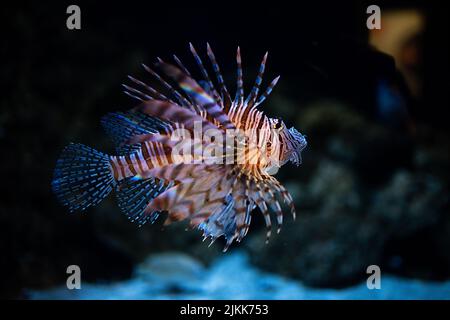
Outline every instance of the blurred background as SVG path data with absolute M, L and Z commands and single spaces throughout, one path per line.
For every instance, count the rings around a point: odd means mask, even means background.
M 449 132 L 447 112 L 449 105 L 449 26 L 444 3 L 423 1 L 331 2 L 312 1 L 290 4 L 245 6 L 241 3 L 199 3 L 189 6 L 156 4 L 152 1 L 116 3 L 64 2 L 57 4 L 18 4 L 13 7 L 2 6 L 0 129 L 1 164 L 0 233 L 0 297 L 12 299 L 43 298 L 128 298 L 137 299 L 178 298 L 341 299 L 450 298 Z M 307 136 L 309 144 L 300 167 L 285 165 L 277 175 L 295 199 L 298 214 L 296 222 L 287 216 L 282 232 L 265 245 L 264 223 L 258 210 L 253 213 L 253 223 L 245 240 L 222 254 L 223 242 L 218 240 L 211 247 L 201 241 L 201 231 L 185 231 L 187 225 L 181 222 L 162 229 L 162 221 L 139 228 L 121 213 L 113 196 L 87 212 L 71 214 L 57 202 L 50 188 L 53 168 L 62 148 L 70 142 L 79 142 L 109 153 L 115 152 L 112 144 L 100 126 L 100 117 L 109 112 L 129 109 L 136 103 L 121 92 L 121 83 L 126 83 L 128 73 L 151 83 L 155 80 L 141 68 L 141 63 L 151 64 L 157 56 L 169 60 L 175 52 L 198 78 L 199 73 L 188 49 L 189 40 L 205 58 L 206 41 L 211 44 L 230 89 L 234 92 L 236 46 L 241 46 L 245 83 L 252 86 L 261 57 L 269 50 L 265 84 L 280 74 L 282 79 L 262 108 L 271 116 L 278 116 Z M 65 287 L 68 265 L 79 265 L 82 271 L 82 290 L 69 290 Z M 380 266 L 382 274 L 382 290 L 368 290 L 366 267 L 374 264 Z M 72 3 L 81 7 L 81 30 L 68 30 L 66 9 Z M 366 9 L 372 3 L 381 7 L 381 30 L 368 30 Z

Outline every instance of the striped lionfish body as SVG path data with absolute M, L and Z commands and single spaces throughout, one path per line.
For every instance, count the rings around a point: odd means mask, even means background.
M 205 239 L 209 237 L 212 241 L 223 235 L 226 240 L 225 251 L 234 240 L 241 241 L 248 231 L 253 209 L 258 208 L 263 214 L 267 228 L 267 241 L 271 234 L 271 211 L 275 214 L 279 232 L 283 219 L 283 213 L 279 200 L 289 207 L 295 219 L 295 210 L 292 197 L 273 175 L 274 171 L 289 161 L 297 165 L 301 164 L 301 152 L 306 146 L 306 138 L 294 128 L 287 129 L 282 120 L 267 117 L 258 107 L 268 97 L 280 77 L 275 78 L 261 95 L 260 90 L 268 53 L 262 60 L 254 86 L 248 95 L 244 97 L 242 64 L 239 47 L 237 51 L 237 90 L 233 99 L 226 86 L 211 48 L 207 44 L 207 54 L 211 63 L 217 86 L 213 83 L 203 62 L 192 45 L 189 46 L 203 77 L 198 83 L 179 59 L 174 56 L 176 66 L 158 59 L 156 66 L 165 77 L 144 64 L 144 68 L 155 78 L 168 94 L 164 94 L 136 78 L 128 76 L 134 86 L 124 85 L 125 93 L 141 103 L 130 111 L 107 114 L 102 120 L 102 124 L 117 146 L 117 155 L 110 156 L 80 144 L 71 144 L 65 148 L 57 164 L 52 186 L 59 200 L 71 210 L 82 210 L 97 204 L 115 188 L 119 206 L 129 219 L 142 225 L 148 221 L 154 222 L 161 212 L 168 212 L 165 224 L 189 218 L 191 226 L 201 228 Z

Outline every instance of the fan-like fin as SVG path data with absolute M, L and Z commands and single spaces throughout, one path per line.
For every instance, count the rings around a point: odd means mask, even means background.
M 81 144 L 75 144 L 71 143 L 65 148 L 57 162 L 52 183 L 52 188 L 58 199 L 63 205 L 68 206 L 71 212 L 78 210 L 82 211 L 91 206 L 95 206 L 110 193 L 115 183 L 112 173 L 110 163 L 110 157 L 103 153 Z
M 192 107 L 191 103 L 176 90 L 168 83 L 163 79 L 153 70 L 144 64 L 142 64 L 142 65 L 146 71 L 153 75 L 166 89 L 175 97 L 178 104 L 185 107 L 192 108 Z M 158 63 L 162 63 L 162 60 L 158 60 L 161 61 Z
M 173 102 L 172 100 L 168 98 L 164 95 L 150 86 L 143 82 L 131 76 L 128 76 L 129 81 L 130 80 L 144 89 L 150 94 L 153 99 L 155 99 Z M 134 90 L 130 90 L 131 87 L 129 86 L 124 85 L 125 88 L 135 93 L 139 93 L 140 96 L 149 96 L 135 88 L 131 88 Z M 130 95 L 130 93 L 126 91 L 124 91 L 125 93 Z
M 244 94 L 243 81 L 242 61 L 241 56 L 240 49 L 238 46 L 237 51 L 236 57 L 237 67 L 237 86 L 235 100 L 234 99 L 235 104 L 242 105 L 243 101 Z
M 219 86 L 221 93 L 224 106 L 223 106 L 225 110 L 229 109 L 231 105 L 231 98 L 229 93 L 224 82 L 219 66 L 217 62 L 214 54 L 208 42 L 207 44 L 207 53 L 213 67 Z
M 234 124 L 230 120 L 227 114 L 223 110 L 221 106 L 216 103 L 212 97 L 208 95 L 202 87 L 194 80 L 182 72 L 174 66 L 169 64 L 163 63 L 161 67 L 168 75 L 175 79 L 183 90 L 192 96 L 195 100 L 207 113 L 210 116 L 214 119 L 217 120 L 224 129 L 235 129 Z
M 268 52 L 266 52 L 260 65 L 260 66 L 257 77 L 256 78 L 255 83 L 250 93 L 245 102 L 246 109 L 247 108 L 251 108 L 254 104 L 256 100 L 258 93 L 263 77 L 268 54 Z
M 203 235 L 204 239 L 210 237 L 212 241 L 223 235 L 228 243 L 231 240 L 234 239 L 236 228 L 236 222 L 234 210 L 234 201 L 230 193 L 229 195 L 224 198 L 224 204 L 216 211 L 211 214 L 209 218 L 200 224 L 199 224 L 198 228 L 203 231 Z
M 255 192 L 252 193 L 252 198 L 255 203 L 258 207 L 263 215 L 265 221 L 266 227 L 266 243 L 268 243 L 271 236 L 272 231 L 271 219 L 270 214 L 268 210 L 267 205 L 265 201 L 264 196 L 257 182 L 255 185 Z
M 283 213 L 281 207 L 274 194 L 268 187 L 264 187 L 266 188 L 263 188 L 264 192 L 264 195 L 266 203 L 268 203 L 272 211 L 275 213 L 277 221 L 277 232 L 278 234 L 281 230 L 282 225 L 283 223 Z
M 235 200 L 235 204 L 234 208 L 236 215 L 236 232 L 235 237 L 238 242 L 242 240 L 244 234 L 247 227 L 246 223 L 248 210 L 248 205 L 249 185 L 248 180 L 237 183 L 233 191 L 232 195 Z
M 204 119 L 200 116 L 187 109 L 171 103 L 162 101 L 152 100 L 151 101 L 147 101 L 133 109 L 134 110 L 139 111 L 151 116 L 161 119 L 165 121 L 173 122 L 177 122 L 182 125 L 188 130 L 193 130 L 194 126 L 197 121 L 201 123 L 202 133 L 209 129 L 214 129 L 218 130 L 217 126 Z
M 190 72 L 188 70 L 181 61 L 176 55 L 173 55 L 173 57 L 175 61 L 182 71 L 189 76 L 191 76 Z
M 189 95 L 187 95 L 187 99 L 182 95 L 178 91 L 171 87 L 171 92 L 173 91 L 172 95 L 173 94 L 176 92 L 185 103 L 185 106 L 197 113 L 200 111 L 197 106 L 196 107 L 195 101 L 193 101 Z M 182 65 L 181 69 L 187 74 L 189 73 L 186 68 Z M 157 64 L 164 63 L 164 61 L 160 58 L 159 57 L 157 58 L 158 62 Z M 181 61 L 177 60 L 174 61 L 178 62 L 181 63 Z M 176 57 L 175 54 L 174 57 Z
M 102 118 L 101 123 L 106 132 L 112 139 L 116 146 L 117 151 L 119 155 L 125 155 L 136 151 L 140 149 L 140 144 L 131 144 L 127 143 L 133 137 L 148 134 L 154 134 L 165 130 L 170 125 L 156 118 L 137 112 L 117 112 L 115 113 L 109 113 Z
M 157 218 L 160 212 L 156 211 L 150 213 L 146 213 L 145 210 L 149 203 L 160 194 L 171 186 L 162 180 L 152 178 L 145 180 L 136 180 L 132 178 L 128 178 L 121 181 L 116 191 L 119 206 L 131 222 L 136 222 L 141 226 L 149 221 L 153 223 Z
M 270 84 L 265 91 L 259 98 L 257 102 L 255 103 L 255 107 L 261 104 L 270 94 L 273 89 L 277 83 L 280 77 L 281 76 L 277 76 Z
M 124 90 L 123 92 L 131 97 L 140 101 L 152 100 L 154 98 L 147 94 L 146 94 L 141 91 L 129 86 L 125 84 L 122 84 Z
M 291 211 L 291 215 L 295 221 L 296 215 L 295 205 L 292 197 L 290 194 L 283 185 L 281 185 L 279 181 L 274 178 L 273 176 L 268 176 L 269 180 L 265 182 L 268 183 L 268 187 L 271 188 L 276 191 L 277 194 L 281 196 L 285 204 L 289 206 Z
M 199 67 L 202 74 L 204 78 L 208 83 L 211 90 L 214 98 L 217 103 L 217 104 L 222 105 L 222 101 L 215 88 L 201 59 L 197 53 L 192 43 L 189 43 L 191 52 Z
M 141 112 L 126 111 L 128 112 L 124 112 L 124 115 L 146 131 L 151 133 L 162 132 L 167 133 L 171 133 L 173 124 L 168 121 L 164 121 L 155 117 L 150 116 Z

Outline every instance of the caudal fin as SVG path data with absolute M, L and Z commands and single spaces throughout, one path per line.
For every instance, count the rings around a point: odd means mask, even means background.
M 52 183 L 52 188 L 58 199 L 63 205 L 68 206 L 70 211 L 80 210 L 84 210 L 90 206 L 96 205 L 108 195 L 112 190 L 115 184 L 110 165 L 109 156 L 84 145 L 70 143 L 63 151 L 61 156 L 57 162 Z

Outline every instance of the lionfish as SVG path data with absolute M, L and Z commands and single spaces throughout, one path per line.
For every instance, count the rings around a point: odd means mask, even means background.
M 186 219 L 190 219 L 190 225 L 203 231 L 204 240 L 211 237 L 211 243 L 221 235 L 226 239 L 225 252 L 234 240 L 240 242 L 246 235 L 249 229 L 253 209 L 260 208 L 267 228 L 266 243 L 272 231 L 271 212 L 275 214 L 279 233 L 283 220 L 283 213 L 279 200 L 287 205 L 295 220 L 295 209 L 292 197 L 273 175 L 273 170 L 290 161 L 298 166 L 301 162 L 301 152 L 307 146 L 306 138 L 294 128 L 287 129 L 282 119 L 268 117 L 258 108 L 267 98 L 279 79 L 275 78 L 263 93 L 259 95 L 268 53 L 264 55 L 254 85 L 248 95 L 244 96 L 242 63 L 239 46 L 237 50 L 237 88 L 234 100 L 228 91 L 211 47 L 207 43 L 207 54 L 216 78 L 217 86 L 213 83 L 203 62 L 191 43 L 190 49 L 204 79 L 197 82 L 178 57 L 174 55 L 175 64 L 169 64 L 158 58 L 153 69 L 143 64 L 144 69 L 154 77 L 166 94 L 133 77 L 127 76 L 133 85 L 123 85 L 126 94 L 139 101 L 139 105 L 129 111 L 110 113 L 102 118 L 101 124 L 117 146 L 117 155 L 111 156 L 81 144 L 68 144 L 57 162 L 52 187 L 60 202 L 72 211 L 86 209 L 97 204 L 114 189 L 121 209 L 131 221 L 142 225 L 149 221 L 153 223 L 162 212 L 168 213 L 164 225 Z M 182 129 L 194 135 L 197 123 L 201 125 L 200 134 L 206 134 L 209 129 L 224 135 L 230 130 L 237 130 L 241 138 L 224 148 L 225 154 L 210 157 L 223 162 L 206 161 L 206 157 L 197 151 L 195 161 L 182 161 L 172 154 L 176 145 L 171 137 L 175 131 Z M 199 138 L 189 139 L 196 146 L 218 145 L 212 139 Z M 234 162 L 239 151 L 252 161 Z M 247 133 L 259 131 L 256 140 Z

